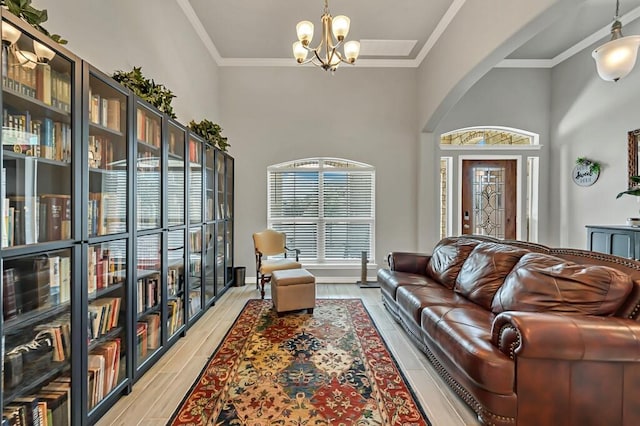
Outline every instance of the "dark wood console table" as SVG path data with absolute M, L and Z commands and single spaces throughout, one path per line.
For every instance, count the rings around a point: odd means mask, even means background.
M 640 227 L 634 227 L 623 225 L 587 225 L 587 246 L 588 250 L 610 254 L 636 260 L 640 260 Z

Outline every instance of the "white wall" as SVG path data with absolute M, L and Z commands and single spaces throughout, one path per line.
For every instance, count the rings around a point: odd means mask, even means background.
M 36 0 L 33 5 L 40 9 L 48 9 L 49 20 L 43 25 L 49 32 L 59 34 L 68 41 L 67 49 L 109 75 L 118 70 L 130 71 L 134 66 L 141 66 L 146 77 L 164 85 L 176 95 L 172 104 L 180 122 L 186 126 L 191 119 L 200 120 L 204 118 L 219 122 L 218 85 L 218 68 L 175 0 Z
M 601 42 L 597 43 L 552 69 L 552 95 L 550 175 L 551 188 L 550 213 L 552 218 L 550 234 L 555 245 L 586 248 L 586 234 L 585 225 L 624 224 L 626 218 L 632 216 L 637 217 L 640 206 L 636 197 L 626 196 L 616 200 L 615 195 L 627 188 L 627 131 L 640 128 L 640 103 L 637 98 L 640 90 L 640 64 L 626 77 L 616 83 L 602 81 L 597 75 L 591 52 Z M 602 164 L 602 171 L 598 180 L 592 187 L 579 187 L 572 182 L 571 172 L 578 157 L 586 157 Z M 624 35 L 640 34 L 640 21 L 624 25 Z
M 432 132 L 446 114 L 477 81 L 497 63 L 564 13 L 569 12 L 585 0 L 541 0 L 537 1 L 515 0 L 506 2 L 501 0 L 465 1 L 459 10 L 419 67 L 419 118 L 420 130 Z
M 224 68 L 220 69 L 222 117 L 224 132 L 231 144 L 229 151 L 236 159 L 235 205 L 235 264 L 247 267 L 247 276 L 255 276 L 252 233 L 266 227 L 266 179 L 268 165 L 301 158 L 326 156 L 345 158 L 370 164 L 376 167 L 376 262 L 382 267 L 390 250 L 415 250 L 417 240 L 416 215 L 417 138 L 416 105 L 416 71 L 409 69 L 374 69 L 340 68 L 333 76 L 315 67 L 293 68 Z M 359 268 L 352 271 L 332 271 L 337 275 L 359 277 Z M 320 275 L 329 273 L 321 270 Z

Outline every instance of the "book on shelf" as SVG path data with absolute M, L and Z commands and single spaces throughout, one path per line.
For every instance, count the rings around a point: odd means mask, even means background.
M 33 244 L 37 242 L 38 234 L 38 219 L 37 214 L 39 202 L 37 197 L 13 196 L 8 196 L 9 205 L 13 210 L 13 245 Z
M 189 158 L 190 162 L 195 163 L 200 163 L 200 145 L 198 142 L 194 141 L 189 141 Z
M 47 410 L 51 410 L 51 415 L 52 423 L 50 422 L 49 424 L 66 426 L 70 426 L 71 412 L 71 385 L 70 378 L 64 377 L 58 377 L 43 387 L 36 395 L 38 398 L 47 402 Z
M 167 301 L 168 315 L 167 326 L 169 335 L 173 335 L 183 324 L 183 301 L 180 297 L 180 299 L 172 299 Z
M 18 307 L 16 297 L 15 278 L 16 270 L 13 268 L 3 269 L 3 279 L 2 283 L 3 287 L 3 317 L 5 321 L 17 317 L 18 311 Z
M 99 358 L 104 359 L 104 365 L 101 369 L 102 385 L 101 390 L 102 398 L 98 399 L 96 403 L 101 399 L 107 396 L 118 383 L 119 368 L 120 350 L 120 339 L 114 339 L 100 344 L 91 351 L 90 357 L 99 357 L 92 362 L 96 367 L 101 367 L 102 362 Z M 93 404 L 88 408 L 92 408 Z M 94 388 L 94 392 L 96 392 L 95 387 Z
M 148 326 L 146 322 L 138 322 L 136 328 L 137 349 L 138 359 L 139 362 L 143 360 L 147 357 L 147 348 L 148 350 L 147 341 L 147 328 Z
M 40 417 L 40 411 L 38 405 L 39 401 L 37 397 L 33 395 L 28 396 L 15 397 L 11 403 L 11 406 L 19 406 L 24 408 L 26 415 L 26 425 L 41 425 L 43 421 Z
M 154 350 L 160 347 L 161 338 L 160 321 L 160 313 L 155 312 L 145 316 L 138 321 L 143 322 L 147 324 L 146 331 L 147 329 L 147 348 L 150 350 Z
M 120 308 L 121 306 L 121 298 L 117 297 L 108 297 L 104 298 L 96 299 L 89 303 L 89 308 L 91 321 L 90 326 L 91 331 L 90 336 L 95 339 L 104 335 L 114 328 L 118 326 Z
M 53 241 L 71 238 L 71 196 L 63 194 L 42 194 L 39 199 L 39 205 L 38 224 L 40 241 Z
M 88 357 L 88 370 L 90 374 L 89 381 L 89 405 L 92 407 L 96 405 L 104 396 L 105 380 L 105 375 L 106 361 L 104 356 L 100 354 L 92 353 Z
M 41 101 L 47 105 L 52 105 L 51 90 L 51 68 L 49 64 L 41 64 L 36 67 L 36 98 Z
M 201 310 L 201 294 L 200 290 L 191 290 L 189 293 L 189 316 L 193 316 L 193 315 Z

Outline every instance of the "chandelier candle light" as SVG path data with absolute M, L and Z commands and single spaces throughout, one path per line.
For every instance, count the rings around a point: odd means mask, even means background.
M 616 11 L 611 29 L 611 40 L 596 49 L 592 52 L 592 56 L 595 60 L 598 74 L 603 80 L 610 81 L 617 81 L 629 74 L 636 62 L 637 52 L 640 45 L 640 35 L 623 37 L 622 32 L 622 25 L 619 19 L 619 0 L 616 0 Z
M 354 64 L 359 54 L 360 49 L 360 45 L 359 41 L 353 41 L 343 42 L 349 31 L 350 23 L 350 19 L 343 15 L 332 17 L 329 11 L 328 4 L 328 0 L 325 0 L 324 11 L 322 18 L 322 38 L 319 45 L 315 48 L 309 47 L 314 33 L 314 25 L 309 21 L 302 21 L 297 24 L 296 28 L 298 40 L 293 45 L 293 53 L 296 60 L 299 64 L 305 64 L 310 62 L 320 67 L 325 70 L 335 71 L 341 62 Z M 337 49 L 343 47 L 344 54 Z M 308 60 L 307 57 L 310 52 L 312 55 Z

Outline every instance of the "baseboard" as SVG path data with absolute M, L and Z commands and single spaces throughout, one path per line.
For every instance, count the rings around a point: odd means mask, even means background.
M 316 283 L 321 284 L 348 284 L 353 283 L 354 285 L 360 283 L 359 276 L 339 277 L 332 276 L 324 277 L 316 275 Z M 246 277 L 245 284 L 256 284 L 256 277 Z M 367 283 L 376 283 L 375 281 L 371 282 L 372 281 L 367 281 Z

